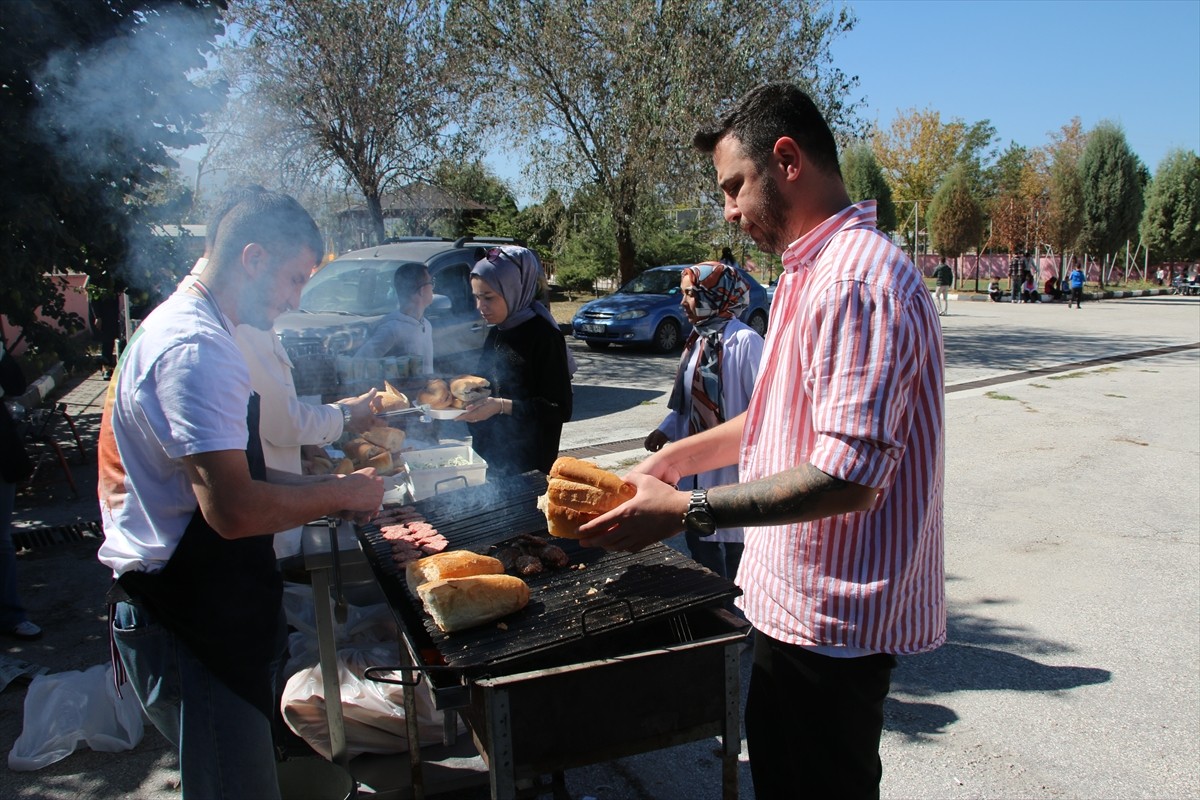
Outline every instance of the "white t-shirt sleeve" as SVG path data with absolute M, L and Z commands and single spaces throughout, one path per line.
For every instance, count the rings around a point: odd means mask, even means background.
M 136 400 L 153 435 L 168 456 L 173 459 L 200 453 L 227 450 L 245 450 L 248 444 L 247 403 L 251 393 L 248 371 L 240 352 L 232 341 L 205 340 L 183 343 L 164 352 L 135 394 Z

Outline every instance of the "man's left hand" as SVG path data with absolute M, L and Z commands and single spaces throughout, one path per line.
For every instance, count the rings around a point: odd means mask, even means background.
M 690 500 L 690 493 L 681 491 L 647 474 L 630 473 L 623 479 L 637 487 L 637 494 L 615 509 L 579 527 L 582 546 L 601 547 L 607 550 L 636 552 L 655 542 L 668 538 L 683 529 L 682 521 Z

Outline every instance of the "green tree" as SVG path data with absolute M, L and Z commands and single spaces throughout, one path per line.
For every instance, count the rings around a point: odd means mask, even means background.
M 848 194 L 853 202 L 858 202 L 868 199 L 875 199 L 877 203 L 878 228 L 885 232 L 890 232 L 896 228 L 896 213 L 892 198 L 891 189 L 869 145 L 861 142 L 842 151 L 841 170 Z
M 1179 149 L 1169 153 L 1158 166 L 1146 197 L 1146 203 L 1140 226 L 1141 239 L 1156 262 L 1200 259 L 1200 159 L 1195 152 Z
M 1144 205 L 1142 183 L 1139 173 L 1140 162 L 1129 148 L 1122 130 L 1112 122 L 1102 122 L 1091 132 L 1079 162 L 1083 204 L 1083 222 L 1080 234 L 1080 244 L 1089 253 L 1113 255 L 1136 235 Z
M 968 166 L 960 164 L 951 170 L 934 196 L 930 205 L 927 222 L 932 235 L 934 248 L 942 255 L 956 259 L 976 244 L 981 237 L 983 222 L 982 209 L 972 189 Z
M 870 142 L 876 158 L 894 192 L 892 201 L 897 205 L 899 230 L 906 234 L 911 232 L 914 218 L 914 206 L 923 212 L 937 188 L 956 164 L 965 164 L 964 177 L 977 188 L 983 181 L 983 171 L 993 157 L 995 130 L 988 120 L 968 124 L 958 118 L 943 122 L 939 111 L 910 109 L 897 115 L 889 129 L 877 131 Z
M 464 58 L 458 57 L 442 38 L 442 4 L 429 0 L 248 0 L 233 7 L 232 19 L 245 29 L 237 43 L 245 87 L 244 103 L 255 107 L 266 119 L 247 128 L 253 148 L 271 147 L 279 160 L 289 160 L 319 181 L 334 181 L 341 174 L 361 192 L 369 210 L 377 242 L 385 238 L 381 197 L 403 183 L 429 180 L 432 168 L 481 124 L 464 112 L 463 96 L 472 93 Z
M 6 185 L 0 196 L 0 313 L 21 328 L 33 348 L 49 351 L 61 346 L 63 333 L 79 328 L 81 321 L 64 312 L 61 273 L 72 270 L 131 284 L 150 272 L 159 255 L 160 237 L 155 237 L 151 226 L 186 209 L 186 198 L 159 189 L 175 162 L 169 153 L 203 142 L 198 132 L 205 116 L 223 103 L 224 85 L 199 86 L 188 77 L 203 69 L 221 31 L 221 0 L 12 0 L 4 3 L 0 21 L 5 46 L 0 51 L 0 170 Z M 60 327 L 39 323 L 38 313 L 56 321 Z
M 635 230 L 640 203 L 696 194 L 701 186 L 712 187 L 711 169 L 691 151 L 692 135 L 701 125 L 711 123 L 716 110 L 766 79 L 790 79 L 807 88 L 836 128 L 850 125 L 854 108 L 845 99 L 856 81 L 831 65 L 831 41 L 853 26 L 852 13 L 810 0 L 792 5 L 787 16 L 764 4 L 734 4 L 705 0 L 452 0 L 447 19 L 458 47 L 481 58 L 482 84 L 491 88 L 483 115 L 501 132 L 529 141 L 537 157 L 534 177 L 546 187 L 557 187 L 568 193 L 592 185 L 604 202 L 622 278 L 632 277 L 640 260 Z

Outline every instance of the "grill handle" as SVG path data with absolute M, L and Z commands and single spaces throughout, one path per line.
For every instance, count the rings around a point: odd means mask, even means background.
M 625 606 L 630 623 L 636 622 L 637 618 L 632 604 L 628 599 L 620 598 L 606 603 L 595 605 L 584 610 L 581 615 L 580 620 L 583 635 L 588 636 L 606 629 L 599 626 L 592 630 L 588 630 L 588 618 L 590 614 L 610 609 L 616 606 Z M 606 627 L 613 627 L 611 624 Z
M 364 672 L 363 677 L 373 682 L 411 687 L 419 685 L 423 677 L 421 673 L 446 672 L 461 673 L 460 668 L 440 665 L 397 665 L 393 666 L 376 666 L 368 667 Z M 417 673 L 414 679 L 408 680 L 380 677 L 380 673 L 387 673 L 389 672 L 412 672 Z

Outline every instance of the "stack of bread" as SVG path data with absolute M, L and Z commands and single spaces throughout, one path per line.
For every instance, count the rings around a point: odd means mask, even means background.
M 350 436 L 340 447 L 345 456 L 339 460 L 323 455 L 313 455 L 304 465 L 304 474 L 349 474 L 359 469 L 374 467 L 379 475 L 388 476 L 403 470 L 403 461 L 399 456 L 407 437 L 403 430 L 380 424 L 358 436 Z M 371 410 L 377 414 L 411 407 L 408 398 L 391 384 L 385 381 L 385 390 L 379 391 L 371 403 Z
M 469 375 L 461 375 L 449 380 L 438 378 L 429 380 L 417 396 L 417 404 L 426 405 L 433 410 L 463 409 L 468 405 L 490 396 L 491 392 L 490 384 L 485 378 Z
M 456 550 L 437 554 L 408 563 L 406 567 L 406 580 L 409 588 L 422 602 L 426 610 L 440 630 L 449 633 L 481 625 L 519 611 L 527 605 L 530 597 L 529 587 L 523 580 L 503 573 L 503 566 L 498 559 L 464 550 Z
M 557 459 L 551 469 L 547 493 L 538 499 L 538 507 L 546 515 L 549 534 L 563 538 L 580 539 L 579 526 L 621 505 L 636 494 L 636 488 L 612 473 L 602 469 L 592 462 L 564 456 Z

